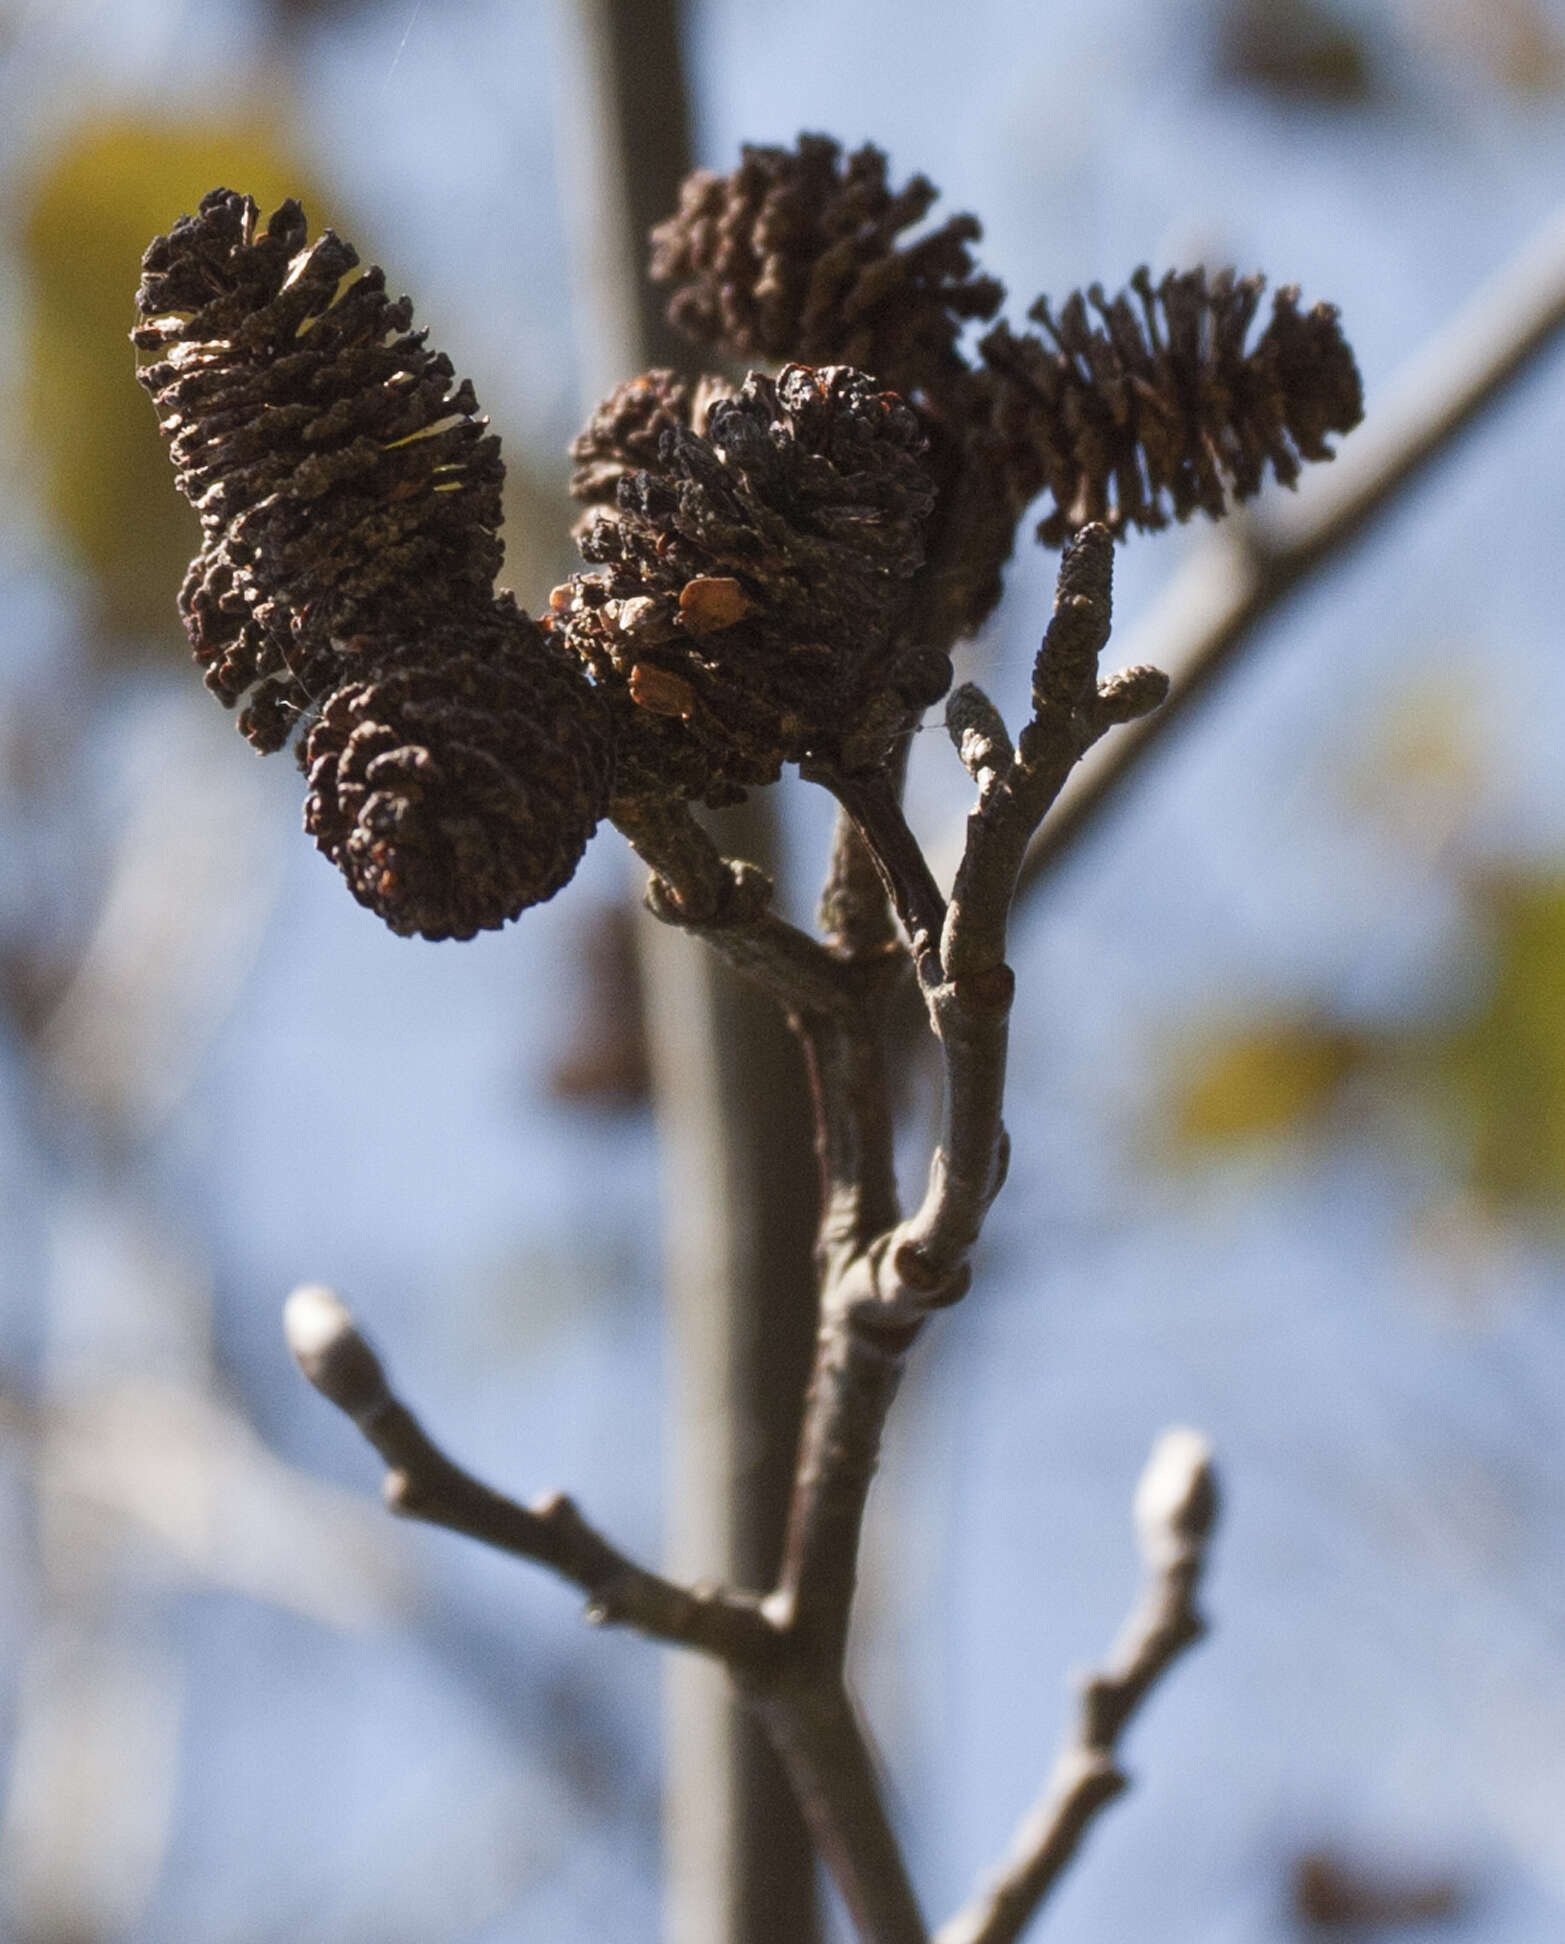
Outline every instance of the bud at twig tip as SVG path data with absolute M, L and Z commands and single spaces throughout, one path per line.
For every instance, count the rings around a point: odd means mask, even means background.
M 334 1291 L 322 1285 L 304 1285 L 294 1290 L 284 1303 L 284 1337 L 305 1378 L 326 1398 L 355 1419 L 387 1401 L 389 1392 L 382 1364 L 359 1331 L 352 1314 Z
M 1153 1565 L 1161 1565 L 1204 1540 L 1214 1524 L 1219 1503 L 1211 1443 L 1203 1434 L 1188 1427 L 1173 1427 L 1159 1434 L 1135 1493 L 1134 1516 L 1144 1553 Z

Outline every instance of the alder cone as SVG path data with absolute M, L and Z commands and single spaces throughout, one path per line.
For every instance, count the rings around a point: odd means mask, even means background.
M 569 880 L 607 804 L 613 771 L 609 712 L 576 662 L 549 643 L 507 595 L 496 597 L 503 466 L 469 384 L 411 328 L 411 303 L 388 298 L 378 269 L 345 283 L 358 257 L 329 230 L 311 244 L 300 205 L 286 201 L 263 226 L 250 198 L 217 189 L 145 253 L 134 342 L 156 356 L 138 375 L 154 398 L 182 490 L 200 515 L 204 541 L 181 590 L 180 607 L 207 684 L 227 706 L 245 699 L 239 727 L 261 751 L 277 750 L 304 723 L 300 760 L 310 779 L 304 823 L 360 900 L 398 933 L 457 939 L 501 925 Z
M 630 473 L 659 467 L 663 433 L 676 428 L 703 433 L 710 404 L 732 395 L 733 387 L 724 378 L 708 375 L 695 379 L 660 367 L 622 383 L 602 401 L 569 449 L 574 468 L 570 485 L 572 496 L 586 506 L 614 505 L 620 480 Z
M 329 230 L 311 244 L 299 203 L 285 201 L 262 227 L 252 199 L 217 189 L 145 252 L 134 344 L 155 356 L 137 375 L 154 399 L 182 491 L 200 516 L 204 540 L 180 595 L 180 610 L 207 684 L 228 707 L 250 695 L 240 726 L 263 751 L 281 746 L 294 722 L 343 672 L 335 640 L 391 629 L 412 631 L 421 617 L 488 609 L 500 561 L 502 460 L 469 384 L 413 330 L 410 300 L 388 298 L 378 268 L 344 283 L 359 261 L 353 248 Z
M 615 711 L 619 795 L 733 801 L 749 785 L 774 781 L 784 761 L 816 760 L 853 772 L 873 768 L 950 682 L 949 659 L 913 640 L 906 596 L 924 558 L 922 530 L 934 500 L 918 415 L 859 371 L 791 365 L 775 380 L 753 373 L 735 396 L 712 403 L 701 435 L 674 421 L 660 431 L 658 466 L 623 473 L 613 507 L 591 515 L 579 539 L 584 556 L 598 566 L 556 591 L 548 624 L 582 659 Z
M 852 365 L 907 396 L 940 389 L 965 368 L 956 343 L 967 320 L 992 318 L 1004 294 L 1001 284 L 977 273 L 969 247 L 982 233 L 976 217 L 959 215 L 910 243 L 898 240 L 926 217 L 939 192 L 921 175 L 895 191 L 888 185 L 885 153 L 869 145 L 848 154 L 825 135 L 805 134 L 794 147 L 745 146 L 739 167 L 726 175 L 699 170 L 685 180 L 676 214 L 653 230 L 652 277 L 675 285 L 668 312 L 671 323 L 695 340 L 737 357 Z
M 407 642 L 375 642 L 363 678 L 345 681 L 322 702 L 299 757 L 309 779 L 304 826 L 342 872 L 353 895 L 401 935 L 462 939 L 502 925 L 568 882 L 608 805 L 612 775 L 608 713 L 576 665 L 542 639 L 531 620 L 502 600 L 485 627 L 452 626 Z
M 993 441 L 1020 503 L 1047 489 L 1056 505 L 1037 530 L 1044 544 L 1060 545 L 1084 523 L 1103 522 L 1117 535 L 1132 526 L 1151 531 L 1202 512 L 1214 518 L 1260 490 L 1268 468 L 1283 485 L 1295 484 L 1303 462 L 1331 459 L 1327 434 L 1349 431 L 1363 417 L 1360 376 L 1331 304 L 1300 311 L 1297 288 L 1285 285 L 1274 294 L 1271 318 L 1250 349 L 1245 343 L 1265 289 L 1264 277 L 1168 273 L 1155 287 L 1144 267 L 1131 280 L 1130 290 L 1107 300 L 1099 286 L 1071 295 L 1057 313 L 1041 298 L 1031 313 L 1046 335 L 1018 335 L 1002 324 L 984 339 Z

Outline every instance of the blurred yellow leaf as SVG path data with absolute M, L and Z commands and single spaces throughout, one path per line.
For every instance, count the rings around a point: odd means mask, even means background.
M 1250 1018 L 1210 1032 L 1181 1058 L 1180 1070 L 1163 1095 L 1164 1126 L 1172 1155 L 1184 1160 L 1204 1151 L 1233 1149 L 1317 1130 L 1337 1106 L 1348 1081 L 1369 1074 L 1378 1100 L 1398 1100 L 1446 1138 L 1442 1144 L 1453 1185 L 1470 1207 L 1502 1215 L 1556 1215 L 1565 1209 L 1565 874 L 1539 873 L 1477 878 L 1468 888 L 1484 961 L 1475 996 L 1460 1016 L 1432 1027 L 1424 1020 L 1367 1037 L 1326 1018 Z M 1394 1132 L 1407 1124 L 1394 1115 L 1387 1124 Z
M 1467 1188 L 1481 1200 L 1504 1209 L 1538 1210 L 1565 1204 L 1565 876 L 1515 876 L 1488 880 L 1479 887 L 1476 905 L 1488 931 L 1488 973 L 1476 1010 L 1427 1047 L 1428 1068 L 1439 1108 L 1458 1130 Z
M 140 259 L 147 244 L 216 185 L 242 189 L 268 210 L 289 194 L 304 199 L 314 228 L 329 217 L 270 121 L 233 119 L 196 126 L 130 119 L 99 119 L 84 124 L 52 155 L 30 185 L 21 226 L 32 291 L 23 426 L 46 512 L 78 560 L 94 577 L 107 644 L 153 633 L 175 641 L 174 595 L 197 538 L 195 520 L 176 494 L 150 403 L 134 381 L 135 358 L 128 340 Z
M 1486 720 L 1482 693 L 1475 699 L 1471 667 L 1428 669 L 1386 708 L 1369 743 L 1352 757 L 1342 779 L 1350 807 L 1371 817 L 1405 852 L 1431 860 L 1468 825 L 1489 784 L 1494 764 L 1495 726 Z
M 1176 1148 L 1186 1151 L 1237 1146 L 1271 1138 L 1308 1132 L 1323 1120 L 1338 1101 L 1344 1083 L 1372 1057 L 1367 1041 L 1324 1020 L 1315 1018 L 1281 1018 L 1240 1024 L 1209 1037 L 1198 1051 L 1190 1053 L 1168 1099 L 1170 1131 Z

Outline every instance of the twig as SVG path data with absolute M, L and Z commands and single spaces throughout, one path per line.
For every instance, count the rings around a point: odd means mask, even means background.
M 930 1018 L 942 1049 L 946 1081 L 944 1123 L 922 1205 L 879 1252 L 865 1255 L 852 1301 L 871 1298 L 904 1323 L 960 1296 L 966 1287 L 968 1258 L 988 1208 L 1003 1181 L 1008 1151 L 1001 1117 L 1013 975 L 1005 960 L 1008 917 L 1027 844 L 1080 757 L 1108 728 L 1158 706 L 1167 684 L 1154 669 L 1134 669 L 1099 684 L 1098 659 L 1110 632 L 1113 544 L 1106 527 L 1090 524 L 1074 537 L 1061 562 L 1054 613 L 1039 651 L 1033 677 L 1034 712 L 1014 748 L 988 698 L 971 686 L 956 691 L 948 711 L 948 731 L 980 789 L 941 934 L 937 974 L 926 958 L 919 968 Z M 878 852 L 879 826 L 858 818 L 868 844 Z M 897 870 L 880 859 L 889 882 L 897 883 Z
M 661 921 L 701 935 L 734 969 L 763 986 L 787 1013 L 840 1013 L 856 1004 L 856 986 L 838 959 L 818 941 L 775 915 L 770 908 L 773 886 L 766 874 L 747 862 L 723 857 L 684 803 L 617 805 L 614 822 L 653 873 L 647 893 L 647 906 Z
M 928 1932 L 883 1803 L 872 1756 L 846 1690 L 840 1680 L 815 1681 L 756 1697 L 755 1704 L 790 1778 L 814 1840 L 841 1893 L 864 1944 L 928 1944 Z
M 1078 757 L 1109 725 L 1157 703 L 1162 687 L 1147 670 L 1099 686 L 1096 660 L 1109 631 L 1112 547 L 1103 528 L 1088 528 L 1066 552 L 1055 611 L 1035 668 L 1033 715 L 1014 748 L 995 711 L 975 689 L 954 698 L 950 728 L 980 791 L 949 909 L 901 813 L 896 778 L 817 774 L 844 806 L 823 913 L 831 942 L 825 945 L 774 916 L 766 874 L 722 855 L 683 804 L 621 800 L 613 818 L 654 873 L 647 902 L 660 919 L 695 933 L 771 993 L 804 1043 L 813 1083 L 823 1187 L 818 1246 L 820 1324 L 778 1584 L 764 1600 L 721 1590 L 685 1590 L 628 1562 L 562 1498 L 525 1509 L 472 1479 L 437 1449 L 396 1397 L 345 1309 L 329 1292 L 311 1287 L 289 1299 L 289 1337 L 308 1378 L 351 1416 L 392 1467 L 387 1492 L 393 1507 L 550 1566 L 587 1592 L 591 1617 L 628 1621 L 657 1639 L 702 1650 L 723 1663 L 764 1726 L 865 1944 L 928 1944 L 926 1930 L 843 1677 L 865 1507 L 906 1357 L 930 1313 L 965 1293 L 971 1251 L 1006 1168 L 1007 1145 L 1001 1117 L 1013 975 L 1004 961 L 1006 919 L 1026 841 Z M 945 1115 L 921 1207 L 899 1222 L 884 1041 L 888 996 L 906 961 L 889 923 L 888 898 L 905 930 L 946 1071 Z
M 385 1494 L 392 1511 L 445 1527 L 552 1569 L 588 1595 L 587 1618 L 595 1624 L 626 1623 L 655 1638 L 710 1654 L 735 1670 L 760 1670 L 776 1657 L 776 1635 L 752 1599 L 713 1588 L 684 1589 L 638 1567 L 596 1532 L 567 1497 L 555 1495 L 526 1508 L 486 1487 L 451 1461 L 431 1440 L 390 1387 L 385 1371 L 345 1305 L 327 1288 L 309 1284 L 294 1291 L 285 1306 L 285 1334 L 303 1373 L 318 1391 L 347 1414 L 389 1465 Z
M 895 949 L 896 930 L 885 887 L 861 832 L 846 811 L 839 809 L 828 870 L 820 901 L 820 924 L 836 955 L 849 959 L 861 959 Z
M 911 1345 L 931 1311 L 958 1300 L 968 1287 L 970 1253 L 1007 1167 L 1008 1147 L 1001 1117 L 1013 976 L 1004 959 L 1006 916 L 1025 843 L 1081 751 L 1134 704 L 1154 706 L 1162 691 L 1154 677 L 1099 687 L 1096 662 L 1109 633 L 1112 544 L 1105 528 L 1091 527 L 1075 540 L 1062 563 L 1056 607 L 1034 670 L 1034 712 L 1015 749 L 987 698 L 970 688 L 955 696 L 949 727 L 980 792 L 949 912 L 933 909 L 938 898 L 889 788 L 868 806 L 828 777 L 876 860 L 912 942 L 931 1022 L 941 1046 L 947 1084 L 942 1128 L 922 1204 L 909 1220 L 868 1233 L 860 1217 L 868 1199 L 895 1215 L 889 1186 L 873 1195 L 865 1165 L 889 1170 L 889 1134 L 865 1140 L 860 1075 L 885 1083 L 848 1023 L 834 1020 L 835 1039 L 809 1035 L 817 1068 L 837 1082 L 817 1087 L 829 1223 L 822 1231 L 822 1327 L 806 1410 L 783 1575 L 767 1608 L 823 1674 L 839 1675 L 854 1594 L 862 1521 L 886 1422 Z
M 1219 1501 L 1209 1444 L 1198 1432 L 1174 1428 L 1158 1438 L 1135 1495 L 1135 1518 L 1147 1576 L 1141 1597 L 1105 1667 L 1082 1682 L 1076 1721 L 1037 1804 L 1021 1822 L 999 1875 L 936 1933 L 935 1944 L 1011 1944 L 1026 1928 L 1073 1855 L 1097 1813 L 1129 1785 L 1116 1757 L 1120 1735 L 1147 1694 L 1181 1652 L 1202 1637 L 1206 1626 L 1194 1602 Z
M 938 977 L 937 952 L 948 908 L 925 857 L 904 818 L 895 781 L 885 773 L 866 777 L 844 775 L 821 766 L 801 766 L 801 775 L 826 787 L 854 820 L 879 871 L 905 931 L 921 981 Z
M 1550 348 L 1565 325 L 1565 214 L 1564 209 L 1417 354 L 1329 469 L 1315 472 L 1294 499 L 1277 499 L 1269 512 L 1249 518 L 1233 517 L 1189 561 L 1128 643 L 1134 655 L 1168 669 L 1174 684 L 1163 709 L 1082 763 L 1027 854 L 1017 896 L 1032 891 L 1095 823 L 1101 810 L 1250 644 L 1259 625 L 1301 581 L 1360 541 L 1376 519 Z
M 877 1467 L 884 1425 L 897 1391 L 907 1355 L 923 1319 L 876 1328 L 872 1307 L 853 1301 L 851 1277 L 826 1293 L 818 1352 L 808 1395 L 782 1578 L 768 1608 L 824 1676 L 839 1679 L 851 1615 L 865 1502 Z
M 555 1571 L 585 1592 L 590 1622 L 630 1624 L 654 1639 L 706 1653 L 724 1665 L 759 1716 L 786 1768 L 810 1827 L 868 1944 L 927 1944 L 927 1935 L 881 1795 L 874 1765 L 840 1676 L 840 1653 L 827 1663 L 806 1647 L 784 1603 L 703 1587 L 687 1590 L 635 1565 L 590 1526 L 570 1500 L 557 1495 L 526 1508 L 486 1487 L 451 1461 L 433 1442 L 391 1389 L 383 1367 L 339 1297 L 320 1285 L 296 1289 L 285 1304 L 285 1333 L 296 1360 L 313 1387 L 350 1417 L 387 1463 L 386 1501 L 399 1514 L 438 1524 Z
M 814 1096 L 817 1146 L 821 1171 L 821 1201 L 816 1253 L 819 1275 L 827 1286 L 900 1217 L 893 1161 L 893 1130 L 882 1020 L 886 987 L 901 969 L 894 960 L 881 959 L 856 970 L 883 975 L 867 986 L 863 1006 L 855 1014 L 804 1016 L 797 1022 Z

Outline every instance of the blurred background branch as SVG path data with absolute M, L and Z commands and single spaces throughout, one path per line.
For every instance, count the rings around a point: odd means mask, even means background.
M 815 1322 L 813 1251 L 818 1192 L 809 1099 L 798 1047 L 773 1001 L 713 958 L 700 942 L 644 918 L 638 938 L 660 1148 L 668 1337 L 666 1563 L 676 1580 L 714 1578 L 738 1587 L 771 1586 L 778 1570 Z M 625 376 L 651 367 L 690 368 L 692 347 L 666 324 L 663 297 L 647 279 L 647 234 L 676 205 L 679 185 L 694 163 L 684 39 L 690 27 L 681 0 L 572 0 L 576 99 L 589 110 L 561 123 L 583 363 L 583 416 Z M 682 1944 L 810 1944 L 819 1934 L 814 1853 L 790 1787 L 758 1723 L 737 1704 L 723 1671 L 690 1656 L 669 1656 L 664 1674 L 665 1936 Z M 721 849 L 774 873 L 781 867 L 772 792 L 752 791 L 747 802 L 712 819 Z

